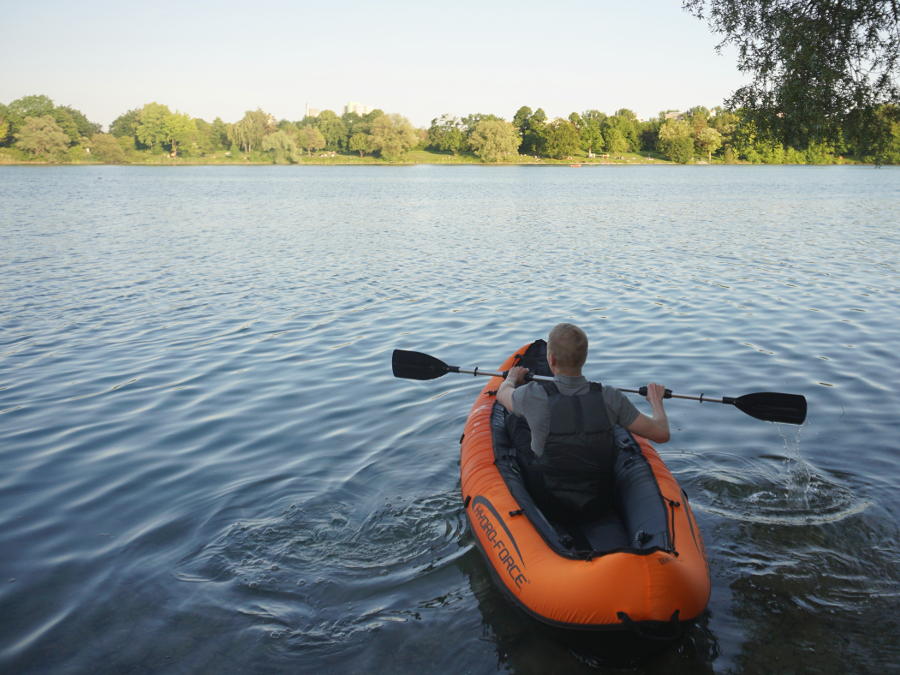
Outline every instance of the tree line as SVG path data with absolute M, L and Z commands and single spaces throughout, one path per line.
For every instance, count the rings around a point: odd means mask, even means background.
M 314 154 L 368 156 L 390 162 L 401 161 L 414 149 L 472 158 L 489 163 L 551 159 L 580 161 L 638 153 L 678 162 L 831 163 L 847 156 L 865 162 L 900 164 L 900 106 L 885 103 L 874 108 L 865 134 L 833 134 L 827 138 L 809 138 L 793 146 L 768 128 L 763 128 L 750 111 L 698 106 L 684 112 L 663 111 L 655 119 L 640 121 L 633 111 L 623 108 L 610 115 L 596 110 L 572 113 L 566 118 L 550 119 L 542 108 L 519 107 L 510 121 L 491 114 L 471 114 L 464 117 L 442 115 L 432 120 L 428 129 L 417 129 L 404 116 L 376 110 L 364 115 L 351 112 L 341 115 L 329 110 L 296 121 L 280 120 L 260 109 L 247 111 L 241 119 L 230 124 L 217 117 L 211 123 L 153 102 L 123 113 L 112 122 L 107 133 L 72 106 L 57 106 L 47 95 L 26 96 L 0 107 L 0 148 L 11 148 L 22 159 L 58 161 L 142 162 L 154 157 L 237 160 L 295 164 Z

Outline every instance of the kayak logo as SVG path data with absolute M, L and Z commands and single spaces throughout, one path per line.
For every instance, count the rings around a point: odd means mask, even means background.
M 520 588 L 529 581 L 522 571 L 526 567 L 523 557 L 511 532 L 492 503 L 486 497 L 478 496 L 472 501 L 472 508 L 474 515 L 474 521 L 484 534 L 490 545 L 489 549 L 495 552 L 500 564 L 517 587 Z M 495 522 L 502 528 L 502 532 L 497 529 Z M 507 538 L 502 538 L 504 532 Z

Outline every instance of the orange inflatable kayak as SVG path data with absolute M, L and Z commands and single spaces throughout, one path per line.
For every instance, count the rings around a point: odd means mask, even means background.
M 615 493 L 616 513 L 597 521 L 561 524 L 548 520 L 527 493 L 516 456 L 516 448 L 507 430 L 507 410 L 495 400 L 502 379 L 493 376 L 476 399 L 467 421 L 461 445 L 461 484 L 466 513 L 477 543 L 501 588 L 527 613 L 551 625 L 582 629 L 630 629 L 660 637 L 679 634 L 681 626 L 704 612 L 710 595 L 709 571 L 701 535 L 685 494 L 652 446 L 645 440 L 618 428 Z M 524 365 L 537 374 L 551 374 L 546 363 L 546 344 L 540 339 L 514 353 L 499 368 L 504 371 L 515 365 Z

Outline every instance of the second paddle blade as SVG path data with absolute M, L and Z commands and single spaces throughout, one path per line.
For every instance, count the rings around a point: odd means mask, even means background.
M 435 379 L 449 372 L 450 368 L 442 361 L 429 355 L 422 353 L 395 349 L 392 358 L 392 367 L 394 376 L 400 378 L 423 380 Z
M 742 396 L 734 400 L 734 405 L 747 414 L 758 419 L 791 424 L 804 424 L 807 412 L 807 403 L 805 398 L 801 395 L 770 392 L 761 392 Z

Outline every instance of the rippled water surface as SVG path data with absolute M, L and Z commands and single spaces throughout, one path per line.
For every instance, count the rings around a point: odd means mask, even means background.
M 735 396 L 760 390 L 806 394 L 811 412 L 803 428 L 757 421 L 730 407 L 674 400 L 667 405 L 674 438 L 659 451 L 690 495 L 707 545 L 713 585 L 709 611 L 679 643 L 637 666 L 635 672 L 885 672 L 899 663 L 900 569 L 897 424 L 900 371 L 900 169 L 862 167 L 415 167 L 0 168 L 0 672 L 604 672 L 604 650 L 582 639 L 578 644 L 522 615 L 498 593 L 468 531 L 459 496 L 458 438 L 481 381 L 455 375 L 425 383 L 393 379 L 389 363 L 394 347 L 428 352 L 451 363 L 495 368 L 510 352 L 565 319 L 584 326 L 593 340 L 588 375 L 624 388 L 660 380 L 679 393 Z

